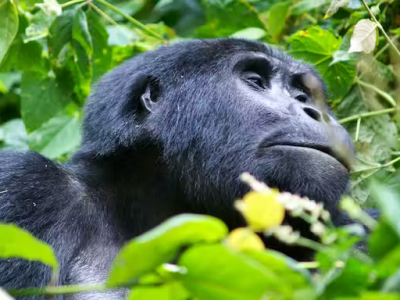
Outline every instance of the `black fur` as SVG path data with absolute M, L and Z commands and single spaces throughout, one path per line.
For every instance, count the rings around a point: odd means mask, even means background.
M 295 84 L 296 74 L 310 73 L 319 78 L 314 69 L 260 43 L 235 39 L 198 40 L 175 44 L 135 57 L 102 78 L 95 88 L 86 106 L 82 147 L 66 165 L 60 165 L 32 152 L 4 151 L 0 153 L 0 190 L 6 190 L 0 197 L 0 221 L 14 223 L 28 230 L 54 247 L 61 264 L 60 284 L 72 284 L 104 280 L 111 262 L 121 245 L 129 239 L 155 226 L 170 216 L 185 212 L 210 214 L 221 218 L 232 228 L 243 225 L 243 219 L 233 208 L 233 201 L 248 191 L 248 187 L 239 181 L 239 175 L 246 170 L 272 186 L 324 202 L 338 224 L 337 201 L 346 190 L 348 182 L 348 170 L 332 154 L 324 122 L 311 97 Z M 49 279 L 49 270 L 37 263 L 30 263 L 18 260 L 0 261 L 0 286 L 11 288 L 46 285 Z M 329 124 L 349 152 L 353 151 L 350 139 L 345 130 L 330 116 Z M 299 259 L 305 258 L 306 253 L 277 245 L 278 248 Z M 258 87 L 252 80 L 255 73 L 260 73 L 263 87 Z M 99 295 L 83 294 L 73 299 L 99 299 Z M 103 295 L 104 299 L 122 299 L 122 294 Z

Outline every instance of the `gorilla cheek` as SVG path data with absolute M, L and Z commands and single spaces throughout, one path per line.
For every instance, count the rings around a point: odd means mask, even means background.
M 281 190 L 308 197 L 314 200 L 323 202 L 328 209 L 335 209 L 337 202 L 348 186 L 349 174 L 347 170 L 341 163 L 331 156 L 315 149 L 290 146 L 275 146 L 264 149 L 258 158 L 259 164 L 257 165 L 255 174 L 259 179 L 263 180 L 268 184 Z

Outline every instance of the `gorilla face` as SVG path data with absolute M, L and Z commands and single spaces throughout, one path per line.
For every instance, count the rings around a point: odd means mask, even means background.
M 121 141 L 131 148 L 141 143 L 160 148 L 160 157 L 165 167 L 165 178 L 178 184 L 183 192 L 180 196 L 192 210 L 222 216 L 232 213 L 234 200 L 249 190 L 239 179 L 241 172 L 249 172 L 270 186 L 321 201 L 329 211 L 333 212 L 340 197 L 345 192 L 348 182 L 348 166 L 333 149 L 329 137 L 349 152 L 353 152 L 351 140 L 344 128 L 332 117 L 324 101 L 316 96 L 324 94 L 323 83 L 314 69 L 260 43 L 235 39 L 221 39 L 180 43 L 144 54 L 111 73 L 113 81 L 100 84 L 94 97 L 104 102 L 92 107 L 106 107 L 111 103 L 118 108 L 110 108 L 106 115 L 111 125 L 116 118 L 108 117 L 113 110 L 124 115 L 124 121 L 120 126 L 112 125 L 102 137 L 95 120 L 102 117 L 102 111 L 91 109 L 89 103 L 88 118 L 92 127 L 86 127 L 87 136 L 97 141 L 114 139 L 116 145 L 121 146 Z M 304 79 L 308 76 L 314 80 L 314 85 Z M 119 94 L 116 100 L 106 96 Z M 91 145 L 87 137 L 84 146 Z M 106 85 L 111 91 L 100 88 Z

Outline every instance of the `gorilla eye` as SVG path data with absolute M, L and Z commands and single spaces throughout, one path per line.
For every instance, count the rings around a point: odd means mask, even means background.
M 308 96 L 305 94 L 300 94 L 296 96 L 295 99 L 299 101 L 299 102 L 306 103 L 308 99 Z
M 244 77 L 245 82 L 252 87 L 259 89 L 263 89 L 266 87 L 265 82 L 265 81 L 259 74 L 255 73 L 251 72 L 253 73 L 247 73 Z

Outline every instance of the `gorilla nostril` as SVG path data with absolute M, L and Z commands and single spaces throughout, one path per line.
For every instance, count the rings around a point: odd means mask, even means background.
M 322 121 L 323 115 L 322 117 L 322 113 L 318 110 L 314 108 L 308 107 L 303 107 L 304 112 L 313 119 L 317 121 Z

